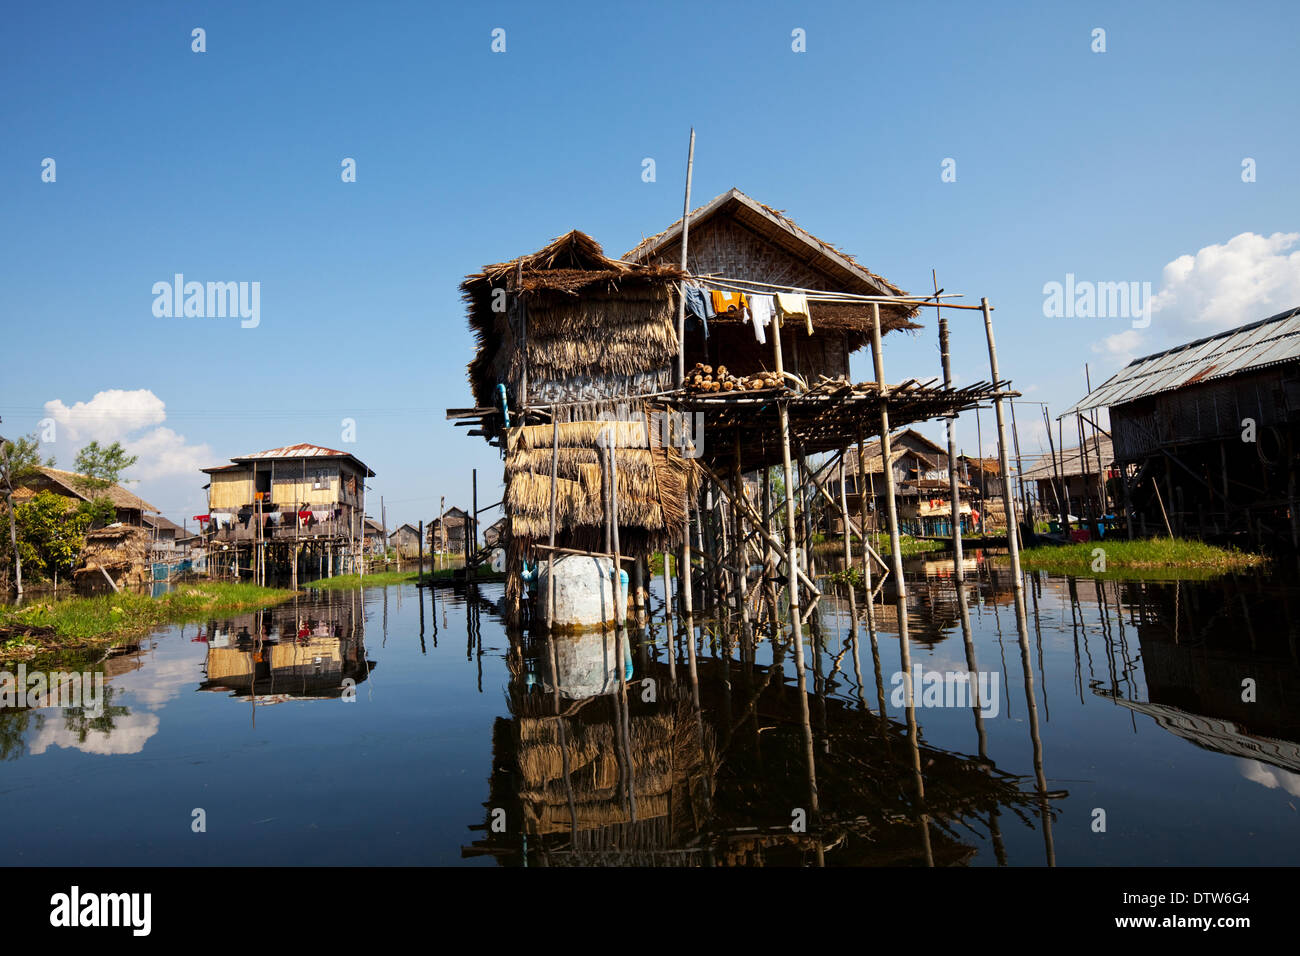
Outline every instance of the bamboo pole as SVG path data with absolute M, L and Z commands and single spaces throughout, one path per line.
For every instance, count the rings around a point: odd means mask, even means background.
M 998 432 L 999 464 L 1003 479 L 1003 495 L 1008 534 L 1008 547 L 1016 592 L 1022 594 L 1024 585 L 1021 576 L 1020 550 L 1014 500 L 1008 485 L 1009 465 L 1006 436 L 1006 427 L 995 340 L 990 310 L 987 298 L 981 298 L 992 380 L 995 389 L 994 406 Z
M 807 697 L 807 681 L 799 597 L 799 564 L 796 541 L 796 527 L 789 419 L 787 402 L 783 400 L 777 402 L 781 444 L 786 518 L 786 533 L 787 583 L 804 742 L 808 772 L 810 811 L 815 818 L 819 813 L 819 793 L 816 779 L 814 750 Z M 781 340 L 781 331 L 779 321 L 773 330 L 775 365 L 778 377 L 784 374 Z
M 690 133 L 681 236 L 681 268 L 683 272 L 687 271 L 690 204 L 690 199 L 692 182 L 695 133 L 692 126 Z M 677 325 L 678 345 L 677 371 L 676 382 L 678 388 L 683 387 L 685 375 L 685 289 L 684 282 L 679 294 Z
M 882 463 L 896 593 L 896 602 L 900 647 L 900 665 L 905 696 L 905 709 L 909 740 L 912 741 L 913 777 L 916 788 L 918 805 L 924 805 L 925 790 L 919 748 L 915 746 L 919 733 L 916 718 L 911 675 L 910 641 L 906 606 L 907 590 L 903 565 L 901 539 L 899 531 L 892 464 L 889 416 L 889 390 L 886 384 L 883 364 L 882 339 L 878 304 L 872 304 L 872 352 L 878 386 Z M 930 859 L 930 839 L 927 825 L 923 822 L 922 831 L 926 856 Z
M 955 432 L 956 414 L 948 416 L 946 427 L 952 537 L 954 556 L 954 580 L 958 589 L 962 588 L 964 579 L 963 564 L 963 545 L 960 508 L 961 502 L 956 460 L 956 439 Z M 944 389 L 951 389 L 952 383 L 950 351 L 950 339 L 948 319 L 937 310 L 939 330 L 939 339 Z M 932 269 L 932 279 L 937 297 L 939 293 L 936 275 Z

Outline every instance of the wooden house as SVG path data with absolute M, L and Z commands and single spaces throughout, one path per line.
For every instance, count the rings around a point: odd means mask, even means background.
M 366 517 L 363 524 L 363 538 L 365 552 L 380 554 L 384 553 L 385 535 L 381 524 L 372 518 Z
M 926 535 L 949 533 L 952 512 L 946 450 L 913 429 L 906 429 L 891 436 L 891 468 L 899 517 L 905 533 Z M 853 448 L 845 456 L 845 497 L 851 515 L 859 515 L 864 494 L 867 500 L 868 523 L 884 527 L 876 518 L 885 511 L 883 471 L 884 465 L 879 440 L 864 444 L 864 467 L 860 475 L 859 456 Z M 960 510 L 964 527 L 971 521 L 971 487 L 959 478 L 959 492 L 962 496 Z M 832 497 L 839 498 L 839 476 L 834 475 L 828 485 Z
M 139 527 L 145 525 L 146 516 L 160 514 L 159 509 L 115 483 L 103 489 L 91 488 L 88 477 L 74 472 L 49 467 L 41 466 L 37 474 L 25 482 L 22 488 L 15 490 L 14 497 L 16 502 L 21 502 L 42 491 L 48 491 L 66 498 L 75 503 L 103 498 L 107 498 L 113 506 L 116 521 L 126 525 Z
M 466 510 L 454 506 L 445 511 L 442 515 L 426 523 L 426 536 L 430 553 L 436 553 L 445 550 L 452 554 L 464 554 L 469 536 L 469 516 Z
M 610 259 L 590 236 L 573 230 L 533 253 L 485 267 L 460 285 L 478 347 L 468 370 L 476 406 L 447 412 L 504 452 L 508 566 L 512 572 L 537 559 L 551 529 L 553 486 L 556 544 L 588 552 L 609 549 L 603 525 L 617 499 L 620 552 L 632 556 L 633 592 L 648 554 L 682 544 L 689 506 L 706 476 L 737 484 L 745 473 L 781 462 L 780 406 L 801 456 L 846 448 L 864 431 L 880 430 L 880 384 L 849 382 L 849 356 L 871 342 L 874 334 L 911 328 L 919 307 L 906 293 L 776 211 L 733 188 L 689 214 L 687 268 L 681 269 L 682 222 L 638 244 L 621 259 Z M 973 406 L 993 389 L 987 383 L 959 392 L 930 387 L 911 379 L 889 390 L 890 417 L 898 426 Z M 783 325 L 753 320 L 747 305 L 688 325 L 682 314 L 703 283 L 712 284 L 720 302 L 741 282 L 762 315 L 768 289 L 781 289 L 790 307 Z M 706 395 L 683 371 L 696 363 L 729 368 L 724 394 Z M 523 592 L 511 572 L 506 602 L 514 618 Z M 693 443 L 672 438 L 672 422 L 703 440 Z
M 305 550 L 324 557 L 332 574 L 335 561 L 355 556 L 360 549 L 363 531 L 365 481 L 375 473 L 350 453 L 305 443 L 300 443 L 233 458 L 230 464 L 201 469 L 208 477 L 208 513 L 200 517 L 208 544 L 221 549 L 242 572 L 253 566 L 252 559 L 287 562 Z
M 483 546 L 490 548 L 494 548 L 499 546 L 503 543 L 502 539 L 505 532 L 506 524 L 506 519 L 502 517 L 493 522 L 482 530 Z
M 1163 528 L 1166 514 L 1174 533 L 1250 537 L 1257 543 L 1300 548 L 1300 519 L 1296 472 L 1300 445 L 1300 307 L 1134 360 L 1062 415 L 1082 414 L 1093 424 L 1098 409 L 1108 409 L 1115 461 L 1120 474 L 1118 495 L 1133 518 L 1128 527 L 1137 533 Z M 1084 425 L 1089 444 L 1094 426 Z
M 687 246 L 687 272 L 698 276 L 715 275 L 737 280 L 873 296 L 905 296 L 904 290 L 862 266 L 853 258 L 803 229 L 782 213 L 733 188 L 691 212 Z M 870 307 L 861 303 L 810 302 L 811 334 L 799 324 L 786 323 L 781 332 L 785 369 L 813 384 L 819 376 L 849 380 L 849 356 L 870 343 L 872 317 Z M 703 323 L 691 323 L 686 328 L 685 363 L 688 368 L 698 362 L 725 367 L 740 376 L 773 369 L 772 346 L 767 340 L 771 326 L 759 335 L 740 313 L 721 313 L 708 320 L 707 337 Z M 623 257 L 628 261 L 666 268 L 681 263 L 682 219 L 641 242 Z M 888 305 L 881 309 L 882 331 L 917 327 L 911 320 L 918 310 L 911 305 Z
M 1119 474 L 1113 466 L 1114 456 L 1111 438 L 1099 435 L 1085 443 L 1082 453 L 1079 447 L 1058 450 L 1054 461 L 1052 454 L 1045 454 L 1026 466 L 1021 479 L 1032 491 L 1042 512 L 1051 515 L 1060 515 L 1063 504 L 1073 516 L 1104 513 L 1108 508 L 1105 484 Z
M 418 554 L 420 547 L 420 539 L 419 530 L 409 523 L 404 523 L 388 535 L 389 547 L 402 556 L 413 556 Z

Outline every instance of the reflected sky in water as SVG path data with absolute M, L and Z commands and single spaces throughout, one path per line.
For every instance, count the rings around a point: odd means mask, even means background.
M 693 652 L 679 633 L 673 655 L 658 591 L 648 621 L 624 635 L 508 639 L 498 611 L 502 586 L 431 593 L 407 586 L 318 593 L 261 613 L 166 628 L 100 662 L 109 698 L 102 716 L 74 708 L 0 709 L 0 804 L 11 821 L 0 840 L 7 864 L 800 865 L 1045 865 L 1290 864 L 1300 821 L 1300 672 L 1293 582 L 1261 574 L 1181 584 L 1028 576 L 1025 640 L 1018 634 L 1009 571 L 972 558 L 965 585 L 968 642 L 949 561 L 914 562 L 909 570 L 911 657 L 920 674 L 966 672 L 972 659 L 996 701 L 926 699 L 919 685 L 919 740 L 910 741 L 899 701 L 897 611 L 884 599 L 874 605 L 875 645 L 865 623 L 864 598 L 828 584 L 806 628 L 807 710 L 821 814 L 809 813 L 809 770 L 791 646 L 764 625 L 703 613 L 697 619 Z M 207 833 L 190 829 L 197 808 L 206 812 Z M 914 765 L 919 758 L 926 797 L 918 801 Z M 1095 832 L 1096 810 L 1105 810 L 1105 832 Z

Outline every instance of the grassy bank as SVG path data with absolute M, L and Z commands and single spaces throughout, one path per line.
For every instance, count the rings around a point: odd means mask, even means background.
M 363 577 L 356 574 L 340 575 L 311 582 L 304 586 L 312 589 L 327 590 L 346 590 L 361 587 L 396 585 L 424 581 L 451 581 L 459 568 L 446 568 L 421 574 L 416 571 L 390 571 L 367 573 Z M 505 574 L 494 572 L 488 567 L 484 566 L 478 569 L 475 580 L 485 582 L 505 580 Z
M 1268 560 L 1258 555 L 1187 539 L 1158 538 L 1138 541 L 1119 540 L 1086 542 L 1057 546 L 1030 547 L 1020 553 L 1024 569 L 1096 576 L 1120 575 L 1157 577 L 1181 576 L 1185 573 L 1195 577 L 1206 577 L 1261 565 Z M 1104 567 L 1100 555 L 1093 554 L 1099 548 L 1104 554 Z
M 130 592 L 90 597 L 78 597 L 14 606 L 0 606 L 0 660 L 26 659 L 41 651 L 80 646 L 108 644 L 163 624 L 201 618 L 217 613 L 228 613 L 267 607 L 291 598 L 295 592 L 290 590 L 265 588 L 245 583 L 201 582 L 179 585 L 172 591 L 157 598 Z

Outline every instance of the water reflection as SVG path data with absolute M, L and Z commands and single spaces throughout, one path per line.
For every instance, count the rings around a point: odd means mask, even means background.
M 174 627 L 89 661 L 71 657 L 58 665 L 102 672 L 107 689 L 104 713 L 52 706 L 0 708 L 0 753 L 11 775 L 10 810 L 33 822 L 31 841 L 58 828 L 74 861 L 91 832 L 108 851 L 133 861 L 131 846 L 164 848 L 148 861 L 208 860 L 264 846 L 287 862 L 307 862 L 318 826 L 330 828 L 366 863 L 439 861 L 513 865 L 994 865 L 1288 862 L 1300 779 L 1300 644 L 1289 577 L 1252 575 L 1207 582 L 1128 582 L 1027 575 L 1021 591 L 993 555 L 970 554 L 959 579 L 950 561 L 930 557 L 908 562 L 906 610 L 913 665 L 929 672 L 993 673 L 998 683 L 974 683 L 971 696 L 937 705 L 919 696 L 910 733 L 907 711 L 895 694 L 903 661 L 896 590 L 886 576 L 874 595 L 825 580 L 821 599 L 805 612 L 805 693 L 800 694 L 789 628 L 773 622 L 767 581 L 751 580 L 745 609 L 717 601 L 687 627 L 667 614 L 657 582 L 650 615 L 614 632 L 554 638 L 506 634 L 499 608 L 500 586 L 423 590 L 409 586 L 317 593 L 269 610 Z M 171 807 L 200 805 L 248 828 L 202 846 L 160 828 Z M 148 794 L 119 843 L 93 829 L 94 808 L 124 792 Z M 237 782 L 248 773 L 280 773 L 274 792 L 254 808 Z M 1125 840 L 1105 840 L 1089 826 L 1098 805 L 1126 824 Z M 101 761 L 74 793 L 59 785 L 82 760 Z M 232 699 L 252 706 L 296 702 L 252 723 Z M 22 849 L 30 838 L 17 828 L 0 837 L 0 849 Z M 374 808 L 373 821 L 350 812 L 357 798 Z M 357 704 L 333 704 L 365 682 Z M 284 821 L 275 833 L 256 826 L 269 819 Z
M 366 659 L 364 629 L 359 619 L 361 603 L 356 592 L 323 591 L 309 602 L 295 600 L 273 608 L 226 619 L 210 621 L 194 640 L 207 643 L 206 678 L 198 688 L 203 691 L 228 692 L 231 697 L 266 705 L 295 700 L 339 698 L 369 678 L 377 663 Z

